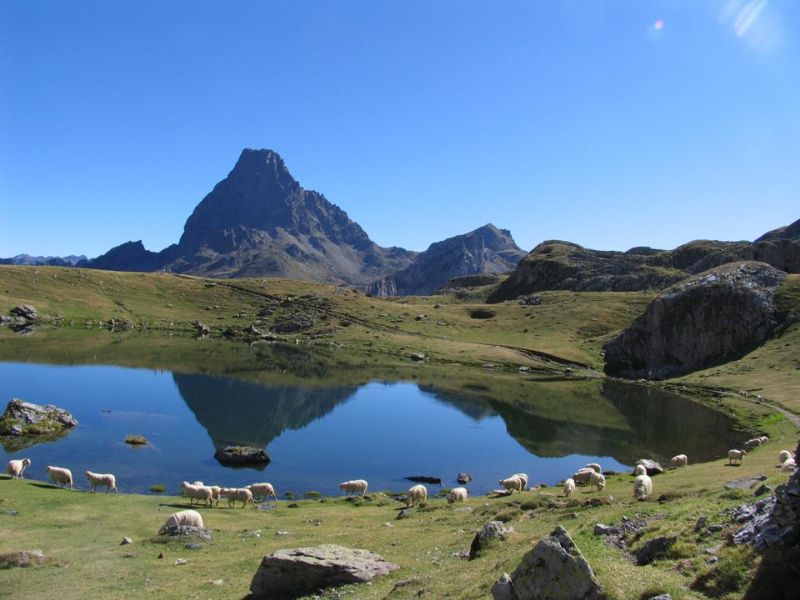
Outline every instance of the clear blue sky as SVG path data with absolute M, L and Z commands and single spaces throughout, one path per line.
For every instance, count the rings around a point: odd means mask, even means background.
M 641 244 L 669 248 L 696 238 L 749 239 L 800 217 L 800 4 L 794 0 L 648 0 L 392 1 L 205 2 L 4 0 L 0 5 L 0 257 L 20 253 L 95 256 L 120 243 L 140 239 L 154 251 L 178 240 L 191 209 L 229 172 L 243 147 L 270 148 L 280 153 L 302 186 L 319 191 L 347 211 L 378 243 L 422 250 L 432 242 L 491 223 L 509 230 L 526 251 L 544 239 L 566 239 L 594 248 L 624 249 Z

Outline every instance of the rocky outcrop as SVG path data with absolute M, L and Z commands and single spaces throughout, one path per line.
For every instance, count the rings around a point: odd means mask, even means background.
M 491 303 L 515 298 L 519 295 L 548 290 L 603 291 L 633 291 L 664 288 L 688 277 L 731 262 L 744 261 L 764 262 L 778 269 L 791 273 L 800 273 L 800 240 L 797 236 L 798 222 L 787 227 L 766 234 L 754 242 L 743 241 L 733 242 L 698 240 L 690 242 L 672 250 L 660 250 L 644 247 L 633 248 L 625 252 L 591 250 L 570 242 L 558 241 L 546 241 L 540 244 L 521 261 L 515 270 L 488 298 Z
M 250 599 L 286 600 L 308 595 L 330 587 L 367 582 L 376 577 L 385 575 L 400 567 L 367 550 L 347 548 L 339 545 L 327 544 L 315 547 L 278 550 L 264 557 L 250 585 Z
M 38 405 L 14 398 L 10 401 L 0 419 L 0 436 L 19 437 L 31 437 L 35 438 L 41 436 L 48 438 L 78 425 L 78 421 L 67 411 L 52 405 Z
M 607 598 L 589 565 L 567 532 L 559 525 L 550 536 L 539 541 L 533 549 L 524 556 L 521 562 L 510 576 L 505 574 L 496 582 L 491 591 L 494 600 L 601 600 Z
M 366 293 L 373 296 L 429 295 L 453 278 L 479 274 L 490 274 L 503 273 L 513 269 L 526 254 L 514 242 L 509 231 L 498 229 L 490 223 L 469 233 L 453 237 L 433 244 L 424 252 L 418 255 L 408 267 L 396 273 L 373 282 L 364 289 Z
M 513 528 L 506 528 L 501 521 L 490 521 L 483 526 L 476 534 L 472 541 L 469 553 L 469 559 L 472 560 L 476 558 L 493 543 L 497 541 L 503 541 L 513 532 Z
M 796 469 L 790 476 L 787 482 L 775 488 L 775 502 L 772 511 L 764 524 L 760 528 L 752 543 L 757 548 L 761 550 L 772 548 L 788 548 L 800 546 L 800 470 Z M 800 443 L 795 452 L 795 462 L 800 461 Z
M 604 345 L 606 374 L 630 378 L 659 379 L 681 375 L 708 366 L 740 357 L 767 339 L 779 323 L 775 301 L 775 294 L 786 274 L 764 263 L 743 262 L 729 264 L 692 277 L 669 288 L 653 301 L 641 315 L 624 331 Z
M 498 284 L 503 278 L 497 274 L 484 273 L 482 274 L 461 276 L 452 278 L 448 280 L 439 288 L 433 294 L 440 294 L 455 293 L 485 286 Z
M 152 271 L 162 269 L 166 261 L 162 254 L 146 250 L 141 240 L 127 242 L 113 248 L 104 254 L 90 261 L 83 261 L 77 265 L 99 269 L 121 271 Z

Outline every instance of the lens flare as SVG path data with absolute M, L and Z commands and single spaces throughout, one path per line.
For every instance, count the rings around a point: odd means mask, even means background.
M 737 36 L 744 37 L 753 26 L 766 6 L 768 0 L 757 0 L 746 3 L 739 11 L 734 22 L 734 30 Z
M 662 31 L 664 28 L 665 24 L 663 20 L 659 19 L 658 20 L 657 19 L 653 25 L 653 26 L 656 31 Z

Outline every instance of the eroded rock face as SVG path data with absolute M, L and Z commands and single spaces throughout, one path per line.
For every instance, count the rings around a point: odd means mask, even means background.
M 590 567 L 566 531 L 559 525 L 550 536 L 539 541 L 533 549 L 524 556 L 521 562 L 511 575 L 504 574 L 493 586 L 492 593 L 494 600 L 601 600 L 607 597 Z
M 620 334 L 605 345 L 606 374 L 630 378 L 659 379 L 681 375 L 720 362 L 738 358 L 768 338 L 779 323 L 775 301 L 775 293 L 785 277 L 784 273 L 764 263 L 745 262 L 730 264 L 696 275 L 669 288 L 651 303 L 642 315 Z
M 788 482 L 775 488 L 775 505 L 765 523 L 758 528 L 758 532 L 752 543 L 757 549 L 764 550 L 771 548 L 788 548 L 800 545 L 800 470 L 795 470 L 789 477 Z M 795 461 L 800 460 L 800 445 L 799 443 L 795 453 Z
M 387 561 L 378 555 L 363 549 L 352 549 L 337 545 L 328 544 L 314 547 L 279 550 L 269 555 L 265 556 L 250 585 L 251 599 L 285 600 L 307 595 L 326 588 L 369 581 L 375 577 L 387 574 L 401 567 Z

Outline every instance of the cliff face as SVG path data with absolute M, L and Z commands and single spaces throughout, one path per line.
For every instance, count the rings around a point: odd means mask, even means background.
M 740 357 L 765 340 L 780 322 L 774 296 L 786 274 L 764 263 L 739 262 L 725 265 L 691 277 L 669 288 L 656 298 L 632 324 L 604 346 L 607 374 L 621 377 L 657 379 L 681 375 L 695 370 Z
M 392 275 L 374 281 L 365 288 L 366 293 L 376 296 L 417 295 L 430 295 L 452 278 L 470 275 L 492 273 L 502 273 L 512 270 L 525 254 L 515 243 L 509 231 L 500 229 L 488 224 L 469 233 L 453 237 L 433 244 L 407 267 Z

